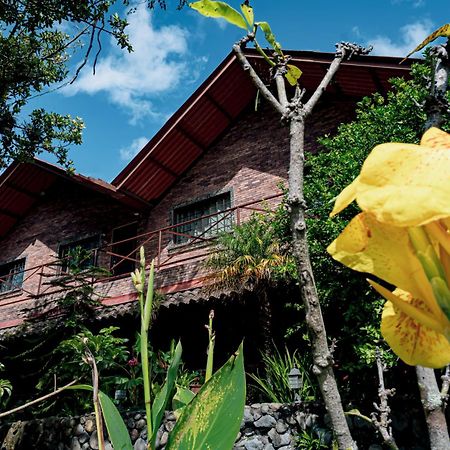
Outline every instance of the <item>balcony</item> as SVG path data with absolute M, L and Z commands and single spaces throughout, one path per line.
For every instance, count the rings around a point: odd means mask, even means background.
M 81 270 L 78 277 L 70 275 L 68 256 L 58 258 L 56 254 L 49 263 L 26 268 L 26 264 L 18 264 L 16 269 L 0 276 L 0 311 L 7 313 L 1 315 L 6 319 L 13 319 L 12 315 L 18 317 L 31 317 L 21 312 L 20 303 L 27 304 L 27 309 L 46 310 L 55 300 L 69 291 L 79 287 L 81 278 L 95 287 L 95 291 L 105 305 L 112 305 L 134 300 L 135 294 L 129 274 L 139 263 L 138 258 L 140 246 L 144 246 L 148 263 L 154 258 L 156 271 L 155 284 L 162 293 L 171 293 L 201 286 L 207 273 L 200 261 L 216 250 L 212 245 L 218 233 L 231 229 L 232 225 L 241 223 L 250 217 L 253 212 L 265 213 L 280 201 L 282 193 L 271 196 L 165 227 L 160 229 L 139 234 L 102 246 L 89 249 L 89 259 L 93 266 L 101 268 L 104 272 L 91 276 Z

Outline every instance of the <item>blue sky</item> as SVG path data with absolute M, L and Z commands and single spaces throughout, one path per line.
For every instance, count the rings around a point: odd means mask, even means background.
M 86 126 L 82 145 L 71 148 L 70 155 L 78 172 L 111 181 L 119 172 L 221 61 L 229 53 L 232 43 L 242 37 L 241 30 L 221 21 L 204 18 L 187 8 L 180 11 L 175 10 L 176 0 L 172 0 L 167 11 L 155 10 L 152 14 L 141 6 L 136 13 L 129 16 L 130 25 L 128 30 L 135 52 L 131 54 L 121 51 L 106 37 L 94 77 L 90 66 L 85 68 L 76 82 L 68 88 L 58 90 L 35 99 L 30 106 L 41 107 L 83 118 Z M 349 1 L 253 0 L 256 21 L 269 21 L 277 38 L 285 49 L 311 50 L 333 52 L 335 42 L 342 40 L 374 45 L 373 54 L 403 56 L 414 47 L 429 33 L 449 20 L 449 15 L 442 16 L 443 11 L 450 12 L 448 0 L 397 0 Z M 230 4 L 238 9 L 239 2 L 231 0 Z M 52 160 L 44 155 L 43 159 Z

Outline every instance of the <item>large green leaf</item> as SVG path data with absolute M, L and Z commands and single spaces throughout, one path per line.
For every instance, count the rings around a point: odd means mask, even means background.
M 113 402 L 106 394 L 99 390 L 98 396 L 103 416 L 111 442 L 115 450 L 133 450 L 133 446 L 126 426 L 119 412 Z M 93 387 L 86 384 L 80 384 L 68 387 L 67 389 L 74 390 L 83 390 L 92 391 Z
M 241 10 L 250 28 L 252 28 L 254 23 L 254 14 L 253 9 L 251 6 L 247 5 L 244 3 L 240 4 Z
M 152 422 L 153 436 L 151 437 L 152 441 L 152 448 L 154 448 L 154 444 L 156 440 L 156 436 L 165 410 L 175 385 L 179 364 L 180 366 L 182 351 L 182 346 L 180 340 L 177 344 L 174 354 L 166 375 L 166 379 L 164 384 L 154 400 L 152 407 Z
M 272 31 L 270 25 L 266 22 L 257 22 L 256 25 L 260 27 L 264 33 L 267 41 L 278 54 L 282 56 L 283 54 L 281 49 L 281 45 L 277 42 L 275 36 Z
M 216 1 L 208 0 L 203 0 L 188 4 L 193 9 L 197 11 L 204 16 L 216 18 L 221 18 L 243 29 L 247 30 L 247 25 L 245 20 L 243 16 L 237 11 L 225 2 Z
M 245 379 L 242 343 L 237 352 L 219 369 L 185 408 L 170 436 L 165 450 L 190 450 L 195 449 L 210 450 L 230 450 L 233 446 L 239 430 L 244 411 L 245 397 Z
M 133 446 L 126 426 L 119 412 L 111 399 L 106 394 L 101 391 L 100 390 L 98 396 L 107 430 L 108 430 L 109 437 L 113 446 L 114 450 L 133 450 Z

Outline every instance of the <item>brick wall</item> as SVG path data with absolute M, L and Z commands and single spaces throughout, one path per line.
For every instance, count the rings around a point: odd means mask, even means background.
M 220 192 L 231 191 L 234 206 L 279 193 L 277 185 L 280 181 L 287 181 L 289 146 L 289 133 L 287 128 L 281 125 L 277 115 L 266 106 L 260 105 L 257 113 L 251 104 L 237 122 L 199 159 L 150 212 L 142 217 L 139 226 L 139 233 L 152 231 L 170 226 L 173 208 Z M 100 233 L 102 245 L 111 242 L 111 229 L 137 219 L 133 212 L 109 198 L 61 180 L 39 203 L 0 243 L 1 263 L 26 256 L 26 269 L 50 262 L 58 255 L 58 245 Z M 208 250 L 207 246 L 197 247 L 191 251 L 181 251 L 173 246 L 171 233 L 164 233 L 161 242 L 162 253 L 159 261 L 167 263 L 157 276 L 158 287 L 166 287 L 201 278 L 206 274 L 199 262 Z M 334 130 L 339 123 L 350 119 L 355 103 L 327 96 L 317 107 L 307 126 L 306 143 L 307 151 L 314 152 L 318 150 L 316 138 Z M 25 310 L 31 307 L 47 304 L 48 298 L 32 299 L 23 292 L 0 295 L 0 322 L 19 320 L 27 316 Z M 110 297 L 122 296 L 133 292 L 128 276 L 99 286 L 99 290 Z M 36 293 L 40 277 L 35 275 L 24 281 L 24 290 Z M 158 234 L 146 244 L 148 256 L 154 256 L 158 248 Z M 99 262 L 109 268 L 109 257 L 102 256 Z M 193 256 L 198 258 L 193 261 L 182 261 Z M 242 218 L 249 215 L 251 211 L 243 211 Z

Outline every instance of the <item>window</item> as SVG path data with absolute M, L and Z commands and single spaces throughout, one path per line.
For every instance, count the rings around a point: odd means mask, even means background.
M 231 208 L 231 196 L 230 191 L 216 196 L 181 207 L 175 208 L 173 214 L 174 220 L 174 224 L 182 224 L 174 230 L 180 235 L 174 235 L 174 244 L 180 244 L 187 243 L 194 237 L 200 236 L 205 238 L 213 236 L 224 231 L 230 230 L 234 216 L 230 213 L 219 213 Z M 203 217 L 213 214 L 211 217 Z
M 96 258 L 96 250 L 99 246 L 100 239 L 98 235 L 60 246 L 59 251 L 59 258 L 62 260 L 61 265 L 61 271 L 67 273 L 87 269 L 91 267 L 95 267 L 97 263 Z
M 25 262 L 25 258 L 24 258 L 6 264 L 0 265 L 0 293 L 3 293 L 13 291 L 22 287 L 24 276 Z

